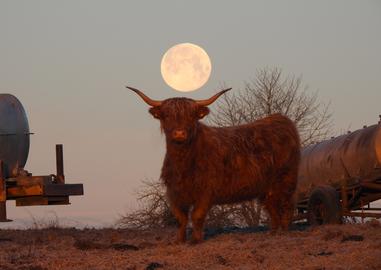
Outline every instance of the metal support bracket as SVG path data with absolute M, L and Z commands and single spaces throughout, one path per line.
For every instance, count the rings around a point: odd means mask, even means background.
M 4 161 L 0 160 L 0 222 L 5 222 L 12 221 L 7 219 L 6 208 L 6 185 L 4 176 L 3 171 L 3 162 Z

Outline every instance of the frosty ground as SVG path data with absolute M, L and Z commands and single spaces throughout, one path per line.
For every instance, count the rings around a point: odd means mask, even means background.
M 87 269 L 239 269 L 381 269 L 381 223 L 375 219 L 364 224 L 328 225 L 316 227 L 295 227 L 289 232 L 273 234 L 264 228 L 241 229 L 235 228 L 214 230 L 210 229 L 206 230 L 206 240 L 199 245 L 181 244 L 174 244 L 176 228 L 148 230 L 108 229 L 91 229 L 53 228 L 21 230 L 0 230 L 0 270 Z

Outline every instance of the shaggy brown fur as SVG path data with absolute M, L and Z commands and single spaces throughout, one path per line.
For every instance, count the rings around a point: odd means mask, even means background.
M 163 101 L 161 105 L 153 107 L 149 110 L 154 117 L 160 119 L 162 129 L 166 137 L 166 154 L 162 169 L 161 176 L 167 188 L 167 193 L 171 206 L 172 211 L 179 223 L 177 240 L 183 243 L 186 239 L 186 228 L 188 221 L 188 214 L 192 207 L 191 217 L 193 226 L 192 241 L 199 242 L 202 238 L 203 224 L 209 209 L 216 204 L 235 203 L 256 198 L 264 204 L 271 218 L 271 226 L 273 230 L 280 228 L 287 230 L 292 217 L 294 208 L 294 192 L 296 187 L 298 167 L 300 159 L 300 143 L 298 134 L 294 124 L 290 119 L 280 114 L 275 114 L 246 125 L 227 127 L 210 127 L 198 121 L 210 112 L 207 107 L 198 105 L 194 100 L 185 98 L 172 98 Z

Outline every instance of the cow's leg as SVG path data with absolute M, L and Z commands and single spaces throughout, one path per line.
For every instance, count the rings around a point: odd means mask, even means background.
M 289 171 L 283 178 L 282 185 L 283 187 L 279 195 L 281 212 L 281 226 L 282 230 L 288 230 L 294 214 L 295 204 L 295 192 L 297 180 L 297 168 L 296 168 Z
M 279 207 L 277 198 L 270 193 L 265 200 L 264 204 L 266 209 L 267 210 L 270 217 L 270 228 L 272 232 L 276 232 L 279 228 L 281 221 L 279 213 Z
M 282 200 L 281 207 L 282 207 L 281 218 L 280 223 L 281 221 L 281 226 L 282 230 L 288 230 L 293 217 L 294 211 L 294 203 L 293 196 L 288 194 L 287 194 L 288 196 Z
M 195 244 L 196 243 L 198 243 L 203 240 L 203 228 L 206 216 L 208 211 L 210 207 L 209 204 L 205 203 L 199 203 L 194 205 L 194 208 L 192 212 L 192 226 L 193 224 L 192 238 L 191 242 Z
M 186 229 L 188 221 L 188 215 L 189 207 L 180 207 L 175 205 L 171 205 L 171 210 L 178 222 L 178 228 L 176 242 L 179 243 L 184 243 L 186 240 Z
M 286 191 L 279 195 L 282 197 L 280 197 L 281 219 L 281 226 L 282 230 L 288 230 L 293 218 L 295 207 L 295 191 L 292 189 L 288 190 L 284 190 Z

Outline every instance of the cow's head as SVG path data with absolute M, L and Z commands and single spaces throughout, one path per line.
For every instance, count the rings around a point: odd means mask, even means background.
M 137 94 L 150 106 L 149 112 L 156 118 L 160 120 L 162 129 L 166 136 L 167 141 L 173 142 L 179 144 L 190 142 L 197 132 L 198 121 L 208 114 L 209 110 L 207 106 L 211 104 L 220 96 L 231 89 L 231 88 L 223 90 L 206 100 L 195 100 L 183 97 L 179 98 L 171 98 L 163 100 L 164 101 L 153 100 L 137 89 L 126 86 Z

